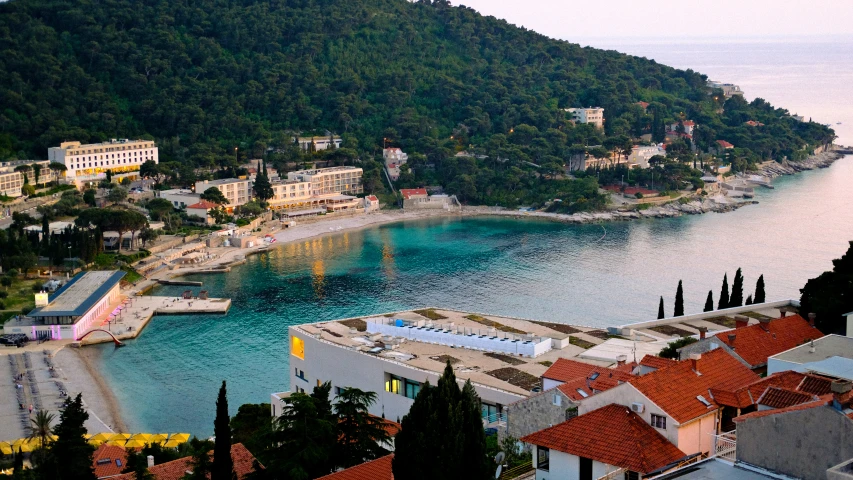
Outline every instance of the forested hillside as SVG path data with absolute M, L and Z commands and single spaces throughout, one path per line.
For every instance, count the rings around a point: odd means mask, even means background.
M 345 135 L 345 146 L 363 155 L 377 153 L 384 141 L 425 156 L 425 162 L 438 165 L 451 154 L 473 145 L 515 162 L 558 165 L 584 146 L 601 145 L 607 137 L 622 140 L 650 132 L 660 137 L 665 122 L 691 118 L 701 126 L 694 139 L 701 149 L 722 138 L 736 144 L 743 159 L 802 157 L 810 146 L 830 141 L 833 133 L 821 125 L 798 122 L 763 101 L 728 100 L 722 115 L 723 96 L 709 95 L 703 74 L 678 70 L 644 59 L 554 40 L 464 7 L 451 7 L 446 1 L 358 0 L 13 0 L 0 4 L 0 158 L 45 158 L 47 148 L 65 140 L 97 141 L 109 138 L 151 136 L 159 141 L 162 159 L 210 166 L 228 162 L 236 147 L 256 157 L 267 148 L 289 145 L 291 132 L 335 132 Z M 562 108 L 594 105 L 605 107 L 606 132 L 598 132 L 586 125 L 572 126 Z M 744 127 L 748 119 L 767 124 L 760 128 Z M 647 113 L 635 103 L 641 100 L 651 103 Z

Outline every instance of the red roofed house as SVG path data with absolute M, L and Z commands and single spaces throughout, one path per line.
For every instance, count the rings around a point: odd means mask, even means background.
M 628 407 L 616 404 L 610 404 L 554 426 L 523 437 L 521 441 L 535 446 L 533 458 L 537 479 L 558 480 L 596 479 L 624 468 L 615 478 L 637 478 L 677 464 L 687 456 Z
M 110 478 L 120 475 L 122 471 L 126 468 L 127 460 L 127 452 L 123 447 L 103 444 L 93 453 L 93 465 L 96 477 L 100 479 Z
M 390 454 L 371 461 L 366 462 L 319 478 L 316 480 L 393 480 L 394 476 L 392 470 L 392 460 L 394 455 Z
M 689 454 L 711 451 L 712 445 L 712 435 L 718 433 L 718 422 L 721 416 L 721 406 L 715 403 L 710 393 L 713 388 L 734 390 L 759 380 L 757 375 L 733 357 L 720 350 L 715 350 L 637 377 L 579 402 L 580 417 L 607 404 L 616 403 L 630 408 L 681 450 Z
M 421 198 L 427 198 L 428 196 L 427 192 L 425 188 L 418 188 L 414 189 L 400 189 L 400 192 L 404 200 L 414 199 Z
M 369 195 L 364 197 L 364 201 L 365 211 L 369 212 L 378 210 L 380 206 L 378 198 L 374 195 Z
M 851 381 L 834 381 L 831 388 L 831 393 L 824 395 L 818 400 L 772 410 L 758 411 L 737 417 L 736 456 L 738 463 L 743 463 L 793 478 L 815 479 L 832 478 L 847 478 L 847 475 L 829 476 L 827 470 L 853 458 L 853 413 L 851 402 Z
M 733 149 L 734 145 L 724 140 L 717 140 L 716 142 L 718 146 L 718 150 L 723 151 L 721 150 L 729 149 Z
M 196 216 L 205 220 L 207 224 L 213 224 L 213 218 L 209 214 L 210 210 L 219 208 L 218 204 L 204 200 L 199 201 L 201 202 L 186 206 L 186 212 L 188 216 Z
M 638 375 L 644 375 L 668 366 L 679 363 L 675 360 L 669 359 L 657 356 L 647 354 L 640 360 L 638 367 L 634 372 Z
M 690 120 L 686 120 L 680 123 L 683 125 L 684 133 L 692 137 L 694 129 L 696 125 L 694 121 Z M 678 132 L 679 121 L 674 123 L 670 124 L 668 130 L 671 132 Z
M 153 475 L 156 480 L 180 480 L 188 473 L 192 472 L 192 457 L 185 457 L 180 459 L 152 466 L 148 468 L 149 472 Z M 243 480 L 254 471 L 253 465 L 256 458 L 240 443 L 231 445 L 231 455 L 233 462 L 234 471 L 238 480 Z M 115 480 L 132 480 L 136 477 L 132 472 L 115 477 Z M 211 451 L 211 461 L 213 460 Z
M 755 324 L 721 332 L 679 349 L 682 359 L 692 353 L 702 353 L 719 348 L 726 351 L 747 366 L 760 374 L 766 373 L 768 358 L 772 356 L 824 336 L 819 330 L 798 314 L 773 320 L 765 318 Z
M 640 101 L 636 103 L 636 104 L 643 108 L 644 111 L 644 113 L 650 104 L 648 102 Z

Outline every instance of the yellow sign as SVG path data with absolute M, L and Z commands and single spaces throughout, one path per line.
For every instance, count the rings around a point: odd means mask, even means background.
M 35 305 L 36 307 L 47 306 L 49 302 L 48 301 L 48 293 L 42 292 L 38 292 L 40 293 L 35 293 Z
M 304 360 L 304 356 L 305 350 L 304 342 L 302 339 L 295 336 L 291 336 L 291 354 L 296 357 L 300 359 Z

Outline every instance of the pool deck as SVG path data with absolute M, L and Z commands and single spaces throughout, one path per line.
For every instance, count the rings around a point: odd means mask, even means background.
M 177 297 L 153 296 L 122 296 L 95 324 L 91 330 L 97 329 L 109 331 L 114 336 L 120 340 L 126 340 L 138 337 L 152 318 L 156 315 L 215 314 L 226 314 L 231 307 L 231 300 L 227 298 L 191 299 L 185 299 Z M 103 331 L 94 331 L 83 339 L 79 344 L 84 345 L 112 342 L 112 337 Z M 123 307 L 118 315 L 114 316 L 112 314 L 119 306 Z

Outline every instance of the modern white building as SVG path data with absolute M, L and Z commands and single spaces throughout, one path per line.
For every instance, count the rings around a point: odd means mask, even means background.
M 839 379 L 853 381 L 853 337 L 830 334 L 769 357 L 767 361 L 767 375 L 788 370 L 804 373 L 812 373 Z
M 216 188 L 220 190 L 229 203 L 224 206 L 226 210 L 231 211 L 236 207 L 248 203 L 252 198 L 252 186 L 249 179 L 231 178 L 230 179 L 204 180 L 196 182 L 195 187 L 195 192 L 200 195 L 210 188 Z
M 331 134 L 324 136 L 305 136 L 295 137 L 293 141 L 297 142 L 301 149 L 306 152 L 315 151 L 322 151 L 334 146 L 334 148 L 340 148 L 342 141 L 341 137 L 336 135 Z
M 604 125 L 604 109 L 600 107 L 590 107 L 588 108 L 568 108 L 564 110 L 572 115 L 572 119 L 575 123 L 590 124 L 594 125 L 599 129 L 603 129 Z
M 90 182 L 96 182 L 106 178 L 106 171 L 111 170 L 114 179 L 120 179 L 125 177 L 138 178 L 139 167 L 145 162 L 150 160 L 159 163 L 158 150 L 153 140 L 141 140 L 113 139 L 108 142 L 84 145 L 77 141 L 65 142 L 61 143 L 60 147 L 53 147 L 48 150 L 49 161 L 63 164 L 67 167 L 66 176 L 67 181 L 75 183 L 78 187 Z
M 317 196 L 335 194 L 345 194 L 356 195 L 363 192 L 362 176 L 363 172 L 362 168 L 346 166 L 333 167 L 290 172 L 286 175 L 289 181 L 306 182 L 310 184 L 310 195 Z
M 730 98 L 736 95 L 742 96 L 745 94 L 738 85 L 710 80 L 706 83 L 710 88 L 722 90 L 725 97 Z
M 336 192 L 317 195 L 312 194 L 313 188 L 312 182 L 306 181 L 287 180 L 271 183 L 275 195 L 267 202 L 272 210 L 288 210 L 287 216 L 310 213 L 324 213 L 330 211 L 350 210 L 363 207 L 362 201 L 357 197 Z
M 188 189 L 168 189 L 170 190 L 155 191 L 156 196 L 170 201 L 176 209 L 183 209 L 190 205 L 200 202 L 200 193 L 196 193 Z
M 385 148 L 383 151 L 383 159 L 385 167 L 391 180 L 394 181 L 398 180 L 401 172 L 400 166 L 407 163 L 408 155 L 399 148 Z
M 647 146 L 639 145 L 635 145 L 632 149 L 631 153 L 628 157 L 628 164 L 633 167 L 645 168 L 649 168 L 649 160 L 656 155 L 666 156 L 666 151 L 662 145 L 653 145 Z

